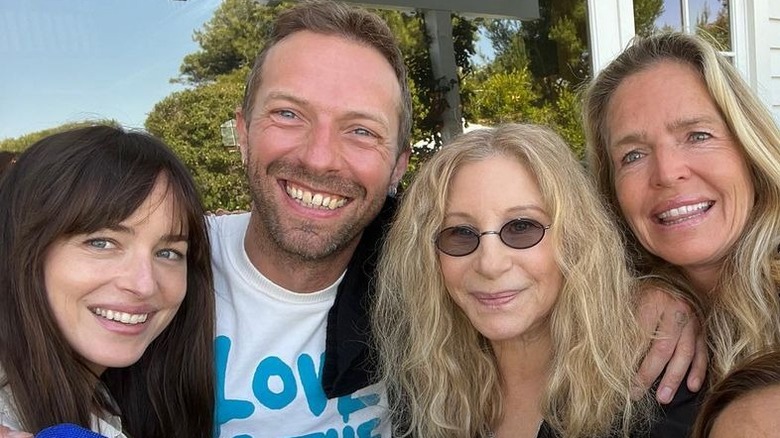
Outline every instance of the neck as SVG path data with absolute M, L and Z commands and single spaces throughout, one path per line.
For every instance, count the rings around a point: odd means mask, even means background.
M 552 347 L 548 331 L 532 339 L 505 341 L 493 344 L 502 381 L 502 388 L 504 397 L 503 416 L 501 422 L 494 429 L 498 437 L 536 437 L 542 420 L 541 405 L 541 400 L 547 386 L 549 366 L 552 354 Z
M 345 271 L 361 237 L 357 237 L 346 247 L 325 257 L 314 260 L 305 258 L 280 248 L 271 238 L 261 222 L 253 211 L 244 242 L 244 247 L 248 257 L 253 266 L 267 278 L 276 284 L 286 289 L 299 293 L 307 293 L 319 291 L 333 284 L 341 275 Z
M 699 296 L 704 297 L 709 296 L 717 284 L 722 266 L 722 264 L 718 264 L 717 266 L 710 266 L 686 268 L 683 269 L 684 272 L 694 290 Z

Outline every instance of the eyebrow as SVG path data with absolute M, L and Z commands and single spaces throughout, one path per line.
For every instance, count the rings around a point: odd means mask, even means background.
M 187 242 L 189 239 L 188 234 L 178 233 L 169 233 L 161 236 L 160 240 L 166 242 L 172 243 L 179 242 Z M 135 235 L 135 231 L 131 228 L 121 224 L 118 224 L 110 226 L 104 228 L 124 234 Z
M 513 207 L 506 211 L 512 215 L 521 215 L 530 211 L 534 211 L 542 214 L 548 217 L 548 213 L 540 207 L 536 205 L 528 204 L 530 205 L 524 205 Z M 467 220 L 473 218 L 473 215 L 469 213 L 456 211 L 444 215 L 444 219 L 462 219 Z
M 296 104 L 304 106 L 309 104 L 308 100 L 298 97 L 283 91 L 271 91 L 268 95 L 268 100 L 287 100 L 292 102 Z
M 668 126 L 669 129 L 675 131 L 704 123 L 709 123 L 709 124 L 721 122 L 719 120 L 710 116 L 702 115 L 683 119 L 679 119 L 674 121 L 670 124 Z
M 630 144 L 642 142 L 646 135 L 646 131 L 642 130 L 643 131 L 633 132 L 623 136 L 618 141 L 610 143 L 610 148 L 615 149 L 626 144 Z

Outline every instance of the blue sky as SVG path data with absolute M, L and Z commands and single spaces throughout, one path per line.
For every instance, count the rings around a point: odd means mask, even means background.
M 183 56 L 197 50 L 197 44 L 192 41 L 192 33 L 210 19 L 221 0 L 189 0 L 185 2 L 172 0 L 0 0 L 0 57 L 3 61 L 0 70 L 0 139 L 12 137 L 74 121 L 109 118 L 131 127 L 142 127 L 147 114 L 156 102 L 182 86 L 169 83 L 169 79 L 177 76 Z

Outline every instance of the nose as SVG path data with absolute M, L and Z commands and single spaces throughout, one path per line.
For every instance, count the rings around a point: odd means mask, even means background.
M 306 143 L 302 149 L 302 153 L 300 159 L 303 164 L 308 168 L 323 174 L 336 169 L 340 154 L 340 145 L 337 130 L 329 120 L 319 120 L 313 124 L 311 130 L 305 140 Z
M 690 177 L 690 170 L 684 154 L 676 144 L 664 144 L 656 147 L 653 153 L 653 170 L 651 178 L 652 185 L 656 187 L 669 187 L 679 182 L 686 180 Z
M 479 246 L 475 252 L 475 270 L 481 275 L 487 278 L 498 278 L 512 267 L 512 263 L 510 251 L 516 252 L 501 242 L 498 232 L 489 232 L 481 234 Z
M 156 289 L 156 285 L 153 262 L 151 254 L 131 254 L 126 259 L 124 265 L 124 269 L 118 274 L 117 281 L 118 286 L 122 289 L 140 297 L 146 297 L 152 295 Z

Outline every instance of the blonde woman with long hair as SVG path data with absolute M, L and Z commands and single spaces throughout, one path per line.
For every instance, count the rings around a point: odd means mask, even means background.
M 740 362 L 758 352 L 780 345 L 780 302 L 778 298 L 780 226 L 780 132 L 770 114 L 729 61 L 701 37 L 672 33 L 637 40 L 595 78 L 585 95 L 584 112 L 590 167 L 604 196 L 618 215 L 638 272 L 655 275 L 690 291 L 689 298 L 700 306 L 711 356 L 710 382 L 717 382 Z
M 424 165 L 405 194 L 380 259 L 377 296 L 373 316 L 383 378 L 388 389 L 398 436 L 434 437 L 568 437 L 627 436 L 648 430 L 649 396 L 632 403 L 630 394 L 647 339 L 635 321 L 636 286 L 626 268 L 621 238 L 584 170 L 560 137 L 545 127 L 517 124 L 469 132 L 442 148 Z

